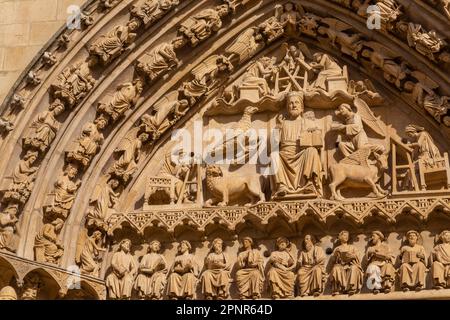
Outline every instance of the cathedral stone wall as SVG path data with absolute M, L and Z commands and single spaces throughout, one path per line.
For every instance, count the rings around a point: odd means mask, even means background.
M 67 10 L 68 6 L 73 5 L 77 5 L 81 6 L 86 0 L 1 0 L 0 3 L 1 12 L 0 17 L 0 104 L 2 103 L 7 93 L 25 68 L 42 48 L 65 23 L 68 15 Z

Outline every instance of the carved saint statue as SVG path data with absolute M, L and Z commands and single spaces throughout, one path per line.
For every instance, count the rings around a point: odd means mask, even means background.
M 311 235 L 304 235 L 303 246 L 298 258 L 299 268 L 298 272 L 299 294 L 302 297 L 308 295 L 318 296 L 323 292 L 325 283 L 325 254 L 322 248 L 316 245 L 315 244 Z
M 228 258 L 223 251 L 223 240 L 219 238 L 213 239 L 212 249 L 205 259 L 205 270 L 202 274 L 201 281 L 202 293 L 207 300 L 217 299 L 222 301 L 228 297 L 230 284 L 230 270 L 231 266 Z
M 339 244 L 334 250 L 332 256 L 332 268 L 331 273 L 332 295 L 341 294 L 347 294 L 351 295 L 357 293 L 362 288 L 363 274 L 357 249 L 352 245 L 348 244 L 349 238 L 349 231 L 341 231 L 338 236 Z
M 426 262 L 426 255 L 424 247 L 418 243 L 420 235 L 417 231 L 411 230 L 406 233 L 406 244 L 401 249 L 400 256 L 401 264 L 399 272 L 400 285 L 403 291 L 408 291 L 412 289 L 419 291 L 424 288 L 425 284 Z
M 65 69 L 57 78 L 56 83 L 51 85 L 53 96 L 66 102 L 65 106 L 72 107 L 83 98 L 85 97 L 88 92 L 92 89 L 96 81 L 92 76 L 90 70 L 96 63 L 95 59 L 90 59 L 86 62 L 79 62 Z
M 243 251 L 238 254 L 237 263 L 236 281 L 238 288 L 240 299 L 260 299 L 264 283 L 264 273 L 263 258 L 259 250 L 253 247 L 253 240 L 249 237 L 244 237 L 242 241 Z
M 143 143 L 149 140 L 149 134 L 145 132 L 141 132 L 136 139 L 136 137 L 132 135 L 131 136 L 127 135 L 120 144 L 115 150 L 116 153 L 120 153 L 120 156 L 118 160 L 114 162 L 114 163 L 109 170 L 109 173 L 121 178 L 125 183 L 129 180 L 137 169 L 137 164 L 140 158 L 141 150 Z
M 90 55 L 95 55 L 99 57 L 101 62 L 106 65 L 121 54 L 128 45 L 132 43 L 136 36 L 135 31 L 139 28 L 140 24 L 138 20 L 132 19 L 125 25 L 120 25 L 116 26 L 105 35 L 101 36 L 93 42 L 89 48 Z
M 32 165 L 36 160 L 38 156 L 38 152 L 34 151 L 28 150 L 23 159 L 17 166 L 14 170 L 13 175 L 13 180 L 5 194 L 3 198 L 5 200 L 14 200 L 20 203 L 24 204 L 30 196 L 33 186 L 36 174 L 38 167 Z
M 147 52 L 139 59 L 137 64 L 136 69 L 144 74 L 152 81 L 162 74 L 171 70 L 176 67 L 180 63 L 176 55 L 176 50 L 182 48 L 185 43 L 185 39 L 182 37 L 178 37 L 170 42 L 165 42 L 157 46 L 148 52 Z
M 131 11 L 132 16 L 139 18 L 145 26 L 149 26 L 161 18 L 171 9 L 175 6 L 179 4 L 179 0 L 146 0 L 143 4 L 137 5 L 133 5 Z
M 273 299 L 286 298 L 292 298 L 294 294 L 294 288 L 295 276 L 293 271 L 296 266 L 296 259 L 293 255 L 290 247 L 291 245 L 288 239 L 284 237 L 279 237 L 276 241 L 277 250 L 272 252 L 269 259 L 270 268 L 267 274 L 271 293 Z
M 197 279 L 199 271 L 195 256 L 190 253 L 191 245 L 188 241 L 184 240 L 179 245 L 178 250 L 178 254 L 176 257 L 170 270 L 170 274 L 168 278 L 167 295 L 172 299 L 183 299 L 190 300 L 194 298 L 196 289 Z
M 229 14 L 229 9 L 228 5 L 221 5 L 211 9 L 205 9 L 196 14 L 191 17 L 189 17 L 186 21 L 182 22 L 179 28 L 179 32 L 185 36 L 190 42 L 192 46 L 196 46 L 200 42 L 206 39 L 212 35 L 212 33 L 218 31 L 222 26 L 222 18 Z
M 66 158 L 72 161 L 76 161 L 80 163 L 84 166 L 88 166 L 90 162 L 97 152 L 104 140 L 104 136 L 101 132 L 107 124 L 106 119 L 102 118 L 97 118 L 93 122 L 89 122 L 83 127 L 81 135 L 75 142 L 75 146 L 67 153 Z
M 139 274 L 136 279 L 135 286 L 139 296 L 142 299 L 158 300 L 162 299 L 163 294 L 166 283 L 167 265 L 166 260 L 162 254 L 160 254 L 161 244 L 159 241 L 155 240 L 150 242 L 148 250 L 148 253 L 143 256 L 139 268 Z
M 391 251 L 389 245 L 383 242 L 385 239 L 384 235 L 379 231 L 373 231 L 371 237 L 371 244 L 367 250 L 366 255 L 368 266 L 366 270 L 368 288 L 372 290 L 375 294 L 380 292 L 389 293 L 392 289 L 395 281 L 396 271 L 394 267 L 395 257 Z
M 49 110 L 44 112 L 40 113 L 30 126 L 30 132 L 25 136 L 23 140 L 23 144 L 24 148 L 35 148 L 39 151 L 42 152 L 46 151 L 54 139 L 56 135 L 56 133 L 60 126 L 60 122 L 56 120 L 56 116 L 60 115 L 65 109 L 63 104 L 58 100 L 49 106 Z
M 321 132 L 317 125 L 308 125 L 304 116 L 304 95 L 302 91 L 289 93 L 286 100 L 287 116 L 281 115 L 278 118 L 278 123 L 277 127 L 280 131 L 280 144 L 279 159 L 275 176 L 276 190 L 275 197 L 283 197 L 290 194 L 310 194 L 318 196 L 322 196 L 322 169 L 321 160 L 318 149 L 314 145 L 323 145 Z
M 434 166 L 435 160 L 442 157 L 440 152 L 433 139 L 429 133 L 423 127 L 416 125 L 409 125 L 405 128 L 405 132 L 412 141 L 406 145 L 414 148 L 415 152 L 413 155 L 413 159 L 422 161 L 426 163 L 430 166 Z
M 0 213 L 0 249 L 6 250 L 12 252 L 16 251 L 18 236 L 16 235 L 18 218 L 17 216 L 19 208 L 18 204 L 11 204 Z
M 64 224 L 63 220 L 58 218 L 50 223 L 45 223 L 36 236 L 34 244 L 35 260 L 38 262 L 49 263 L 58 265 L 62 256 L 64 252 L 64 248 L 59 239 L 58 240 L 58 236 Z
M 106 229 L 107 222 L 109 217 L 112 212 L 114 207 L 118 200 L 119 194 L 116 190 L 119 186 L 119 181 L 115 179 L 109 179 L 106 185 L 98 185 L 95 189 L 93 196 L 90 201 L 91 207 L 88 212 L 87 217 L 87 221 L 88 225 L 94 225 L 101 228 Z
M 275 59 L 268 57 L 262 57 L 252 64 L 250 66 L 246 71 L 242 79 L 241 86 L 244 87 L 257 87 L 259 92 L 259 96 L 262 97 L 272 93 L 268 83 L 273 77 L 277 71 L 277 69 L 275 66 Z
M 291 2 L 289 2 L 284 5 L 283 12 L 280 16 L 279 19 L 280 23 L 283 25 L 285 34 L 289 36 L 297 36 L 298 34 L 297 29 L 299 21 L 303 13 L 304 13 L 300 6 L 296 8 L 296 6 Z
M 434 287 L 437 289 L 447 288 L 450 287 L 450 231 L 446 230 L 440 233 L 439 238 L 439 242 L 433 249 L 431 256 L 431 261 L 432 263 L 431 268 Z
M 131 248 L 131 242 L 129 239 L 125 239 L 120 242 L 118 251 L 114 253 L 111 263 L 112 272 L 107 276 L 105 284 L 108 290 L 108 294 L 111 299 L 123 299 L 127 300 L 131 298 L 131 296 L 135 275 L 138 269 L 138 265 L 133 256 L 130 252 Z
M 58 177 L 54 185 L 55 186 L 54 193 L 54 200 L 50 207 L 46 207 L 46 211 L 58 214 L 66 218 L 73 204 L 75 197 L 76 192 L 81 184 L 81 181 L 74 181 L 77 175 L 78 171 L 77 167 L 70 164 L 65 168 L 63 175 Z
M 342 69 L 335 60 L 328 55 L 320 52 L 313 55 L 313 59 L 314 61 L 310 64 L 314 71 L 317 72 L 317 76 L 316 80 L 312 84 L 312 88 L 318 88 L 322 89 L 326 91 L 328 90 L 327 85 L 327 80 L 331 77 L 342 76 Z
M 142 80 L 139 79 L 132 82 L 128 82 L 123 84 L 118 87 L 114 95 L 111 100 L 107 103 L 99 103 L 97 110 L 97 112 L 107 115 L 107 117 L 112 119 L 112 123 L 116 121 L 128 110 L 135 104 L 141 93 L 143 89 L 143 85 Z
M 90 237 L 86 234 L 83 233 L 80 237 L 81 239 L 77 245 L 77 249 L 76 262 L 79 264 L 81 272 L 85 274 L 91 275 L 95 277 L 99 277 L 100 265 L 101 258 L 99 253 L 107 251 L 106 249 L 102 248 L 103 236 L 101 231 L 96 230 Z

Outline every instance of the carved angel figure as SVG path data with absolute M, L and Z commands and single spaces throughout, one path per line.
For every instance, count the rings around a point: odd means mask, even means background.
M 34 148 L 41 152 L 45 152 L 53 141 L 60 126 L 60 122 L 56 118 L 56 116 L 60 115 L 65 109 L 63 104 L 58 100 L 49 106 L 48 111 L 45 111 L 39 114 L 32 124 L 31 124 L 29 133 L 25 136 L 23 140 L 23 144 L 24 148 Z
M 394 285 L 396 273 L 394 266 L 395 258 L 388 245 L 382 242 L 386 239 L 380 231 L 373 231 L 371 237 L 371 244 L 367 250 L 366 255 L 368 266 L 366 271 L 367 277 L 367 285 L 375 294 L 380 292 L 389 293 Z
M 131 298 L 131 296 L 135 275 L 138 269 L 138 265 L 133 256 L 130 252 L 131 248 L 131 242 L 129 239 L 125 239 L 120 242 L 118 251 L 114 253 L 111 263 L 111 273 L 106 278 L 106 282 L 105 284 L 108 290 L 108 296 L 112 299 L 120 299 L 127 300 Z
M 160 254 L 161 244 L 159 241 L 155 240 L 149 243 L 148 253 L 143 256 L 139 268 L 139 273 L 136 279 L 135 286 L 139 296 L 142 299 L 146 299 L 157 300 L 162 299 L 164 289 L 166 284 L 167 264 L 166 260 L 162 254 Z
M 406 78 L 407 72 L 409 71 L 404 60 L 399 64 L 393 60 L 399 58 L 399 55 L 391 50 L 375 42 L 366 42 L 363 44 L 367 47 L 371 48 L 371 50 L 367 49 L 362 49 L 361 55 L 366 58 L 371 62 L 373 66 L 380 68 L 383 72 L 384 78 L 389 82 L 395 84 L 397 88 L 401 88 L 401 81 Z
M 426 255 L 424 247 L 418 243 L 420 235 L 417 231 L 411 230 L 406 233 L 406 244 L 401 249 L 400 255 L 401 265 L 399 271 L 400 284 L 403 291 L 408 291 L 412 289 L 419 291 L 424 288 L 425 284 L 426 262 Z
M 332 269 L 331 273 L 332 295 L 341 294 L 347 294 L 351 295 L 359 292 L 362 286 L 363 274 L 359 257 L 359 253 L 353 245 L 348 244 L 349 238 L 349 231 L 341 231 L 338 236 L 339 244 L 334 250 L 332 256 Z
M 97 109 L 97 113 L 104 114 L 114 122 L 118 120 L 122 115 L 134 105 L 142 92 L 143 88 L 143 83 L 139 79 L 132 82 L 125 83 L 119 86 L 113 96 L 111 100 L 107 103 L 99 103 Z
M 137 137 L 135 137 L 136 131 L 140 128 L 136 128 L 137 130 L 132 130 L 131 134 L 126 136 L 123 140 L 115 150 L 116 153 L 120 154 L 119 158 L 111 167 L 108 172 L 113 175 L 122 179 L 126 184 L 137 169 L 137 164 L 140 158 L 141 150 L 143 143 L 149 140 L 149 134 L 145 132 L 140 133 Z
M 178 250 L 178 254 L 175 259 L 169 273 L 167 291 L 169 298 L 174 299 L 182 299 L 191 300 L 194 298 L 195 294 L 199 271 L 195 256 L 190 253 L 191 245 L 188 241 L 184 240 L 179 245 Z
M 226 53 L 230 54 L 229 59 L 231 62 L 236 56 L 239 60 L 239 64 L 244 62 L 248 60 L 256 54 L 260 50 L 265 46 L 264 40 L 262 36 L 258 27 L 251 27 L 242 32 L 237 38 L 230 46 L 226 48 Z
M 323 292 L 325 285 L 325 253 L 322 248 L 316 245 L 315 244 L 311 235 L 304 235 L 303 247 L 298 257 L 299 269 L 297 275 L 298 276 L 299 290 L 299 295 L 302 296 L 311 295 L 318 296 Z
M 179 0 L 146 0 L 143 4 L 139 5 L 133 5 L 131 11 L 131 15 L 138 18 L 142 21 L 145 26 L 149 26 L 164 16 L 168 11 L 174 7 L 179 4 Z
M 66 155 L 67 159 L 81 163 L 83 166 L 87 166 L 95 155 L 100 147 L 104 140 L 104 137 L 100 130 L 104 129 L 107 123 L 104 118 L 97 118 L 94 123 L 90 122 L 85 125 L 82 130 L 81 136 L 75 141 L 75 145 Z
M 63 220 L 58 218 L 50 223 L 46 223 L 41 229 L 36 236 L 34 244 L 35 260 L 38 262 L 49 263 L 58 265 L 61 258 L 64 252 L 64 248 L 59 239 L 58 240 L 58 236 L 64 224 Z
M 229 259 L 223 251 L 223 239 L 217 238 L 213 240 L 211 252 L 205 257 L 205 271 L 202 273 L 201 280 L 202 293 L 207 300 L 217 299 L 222 300 L 228 298 L 231 278 L 230 277 L 230 271 L 231 267 Z
M 18 218 L 17 216 L 19 208 L 18 204 L 10 204 L 4 211 L 0 213 L 0 249 L 6 250 L 12 252 L 16 252 L 17 240 L 17 234 L 16 236 Z
M 140 24 L 138 20 L 134 19 L 128 21 L 126 25 L 120 25 L 116 26 L 107 34 L 101 36 L 93 42 L 89 48 L 89 53 L 99 57 L 101 62 L 105 65 L 109 63 L 114 59 L 120 55 L 128 45 L 132 43 L 136 36 L 135 31 L 139 28 Z
M 100 265 L 101 257 L 100 253 L 108 251 L 104 248 L 102 248 L 103 236 L 101 232 L 97 230 L 89 237 L 86 232 L 81 234 L 77 244 L 76 262 L 80 267 L 81 272 L 85 274 L 91 275 L 95 277 L 99 277 Z
M 431 60 L 435 60 L 434 54 L 439 53 L 445 44 L 445 41 L 437 35 L 435 31 L 431 31 L 427 32 L 420 24 L 415 24 L 411 22 L 409 23 L 404 23 L 399 25 L 400 30 L 406 32 L 407 40 L 409 46 L 415 48 L 418 52 L 427 57 Z
M 219 76 L 223 73 L 232 71 L 234 67 L 227 57 L 220 55 L 212 55 L 205 60 L 198 66 L 191 71 L 194 78 L 193 80 L 184 83 L 182 89 L 184 96 L 188 97 L 191 105 L 195 103 L 197 99 L 205 95 L 208 95 L 211 90 L 215 87 L 219 79 Z
M 32 190 L 35 177 L 38 167 L 32 165 L 36 160 L 38 156 L 38 152 L 29 150 L 25 155 L 23 159 L 19 162 L 18 166 L 14 169 L 13 176 L 13 180 L 8 189 L 5 193 L 3 199 L 6 200 L 13 200 L 17 201 L 22 204 L 26 202 L 30 195 Z
M 97 185 L 94 192 L 93 196 L 90 200 L 90 206 L 87 216 L 87 221 L 88 225 L 94 225 L 101 228 L 106 229 L 106 226 L 108 219 L 112 212 L 114 207 L 118 201 L 119 193 L 115 191 L 119 186 L 119 181 L 115 179 L 109 179 L 106 185 Z
M 178 91 L 173 91 L 164 96 L 163 98 L 154 105 L 150 114 L 146 114 L 141 117 L 141 124 L 140 126 L 143 131 L 150 135 L 152 140 L 157 140 L 161 134 L 188 111 L 189 107 L 188 101 L 184 99 L 178 100 Z
M 292 298 L 294 294 L 294 288 L 295 276 L 293 271 L 296 266 L 296 257 L 294 256 L 290 247 L 292 245 L 288 239 L 284 237 L 279 237 L 276 241 L 277 250 L 272 252 L 269 259 L 270 268 L 267 274 L 271 293 L 273 299 L 286 298 Z
M 90 72 L 90 68 L 94 66 L 96 62 L 95 59 L 90 59 L 86 62 L 79 62 L 65 69 L 57 78 L 56 83 L 51 85 L 53 96 L 66 102 L 66 107 L 72 107 L 83 98 L 84 98 L 89 91 L 93 88 L 95 81 Z
M 188 18 L 186 21 L 182 22 L 179 28 L 179 32 L 185 36 L 190 42 L 192 46 L 196 46 L 200 42 L 210 37 L 212 33 L 218 31 L 222 26 L 222 17 L 223 17 L 229 14 L 229 9 L 228 5 L 221 5 L 211 9 L 205 9 L 201 11 L 193 16 Z
M 332 45 L 339 45 L 340 50 L 345 54 L 352 56 L 354 59 L 358 59 L 358 55 L 363 47 L 363 43 L 359 34 L 355 33 L 349 35 L 346 31 L 352 28 L 351 26 L 336 19 L 328 18 L 323 18 L 320 22 L 327 24 L 329 27 L 320 26 L 318 29 L 318 33 L 322 35 L 326 35 L 330 41 Z
M 238 288 L 240 299 L 260 299 L 264 283 L 264 273 L 263 258 L 259 250 L 253 247 L 253 240 L 249 237 L 244 237 L 242 241 L 243 251 L 238 254 L 237 263 L 236 281 Z
M 144 74 L 152 81 L 162 74 L 169 71 L 178 65 L 179 61 L 176 55 L 176 50 L 184 46 L 185 42 L 184 37 L 178 37 L 170 42 L 165 42 L 157 46 L 148 52 L 147 52 L 139 59 L 136 67 L 137 71 L 141 72 Z
M 450 231 L 444 229 L 439 235 L 439 240 L 437 245 L 433 249 L 431 256 L 431 268 L 434 287 L 437 289 L 447 288 L 450 287 Z

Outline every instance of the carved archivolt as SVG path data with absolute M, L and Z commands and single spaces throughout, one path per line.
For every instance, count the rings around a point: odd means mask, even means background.
M 217 223 L 236 236 L 246 220 L 263 226 L 279 216 L 295 225 L 312 216 L 326 227 L 328 221 L 345 218 L 362 228 L 375 215 L 393 225 L 406 213 L 426 222 L 437 211 L 450 212 L 450 169 L 445 139 L 450 123 L 447 70 L 450 55 L 446 35 L 437 21 L 436 32 L 394 0 L 372 1 L 320 1 L 321 9 L 309 2 L 269 1 L 224 0 L 219 3 L 170 0 L 112 1 L 91 1 L 84 6 L 79 30 L 64 30 L 30 68 L 2 105 L 0 123 L 4 139 L 0 150 L 11 153 L 11 161 L 2 161 L 2 210 L 0 218 L 0 248 L 56 269 L 76 263 L 85 276 L 105 279 L 111 299 L 129 298 L 136 292 L 141 298 L 160 299 L 165 285 L 170 298 L 194 298 L 198 280 L 206 298 L 229 298 L 229 262 L 217 244 L 206 258 L 206 274 L 200 274 L 190 242 L 181 242 L 175 261 L 166 261 L 156 244 L 138 265 L 131 251 L 133 241 L 121 239 L 119 251 L 111 248 L 119 233 L 134 230 L 141 237 L 154 226 L 172 232 L 187 225 L 202 233 Z M 216 154 L 227 150 L 263 121 L 266 127 L 281 131 L 278 171 L 270 177 L 245 174 L 217 164 L 196 162 L 197 155 L 178 153 L 190 159 L 185 163 L 176 163 L 167 153 L 168 133 L 199 117 L 206 122 L 222 121 L 240 132 L 214 148 Z M 246 254 L 238 256 L 242 270 L 236 280 L 240 298 L 259 298 L 263 292 L 258 287 L 268 280 L 271 298 L 293 298 L 296 273 L 319 278 L 299 281 L 300 296 L 323 294 L 322 264 L 308 266 L 308 250 L 322 250 L 310 243 L 299 265 L 313 268 L 315 273 L 296 268 L 298 259 L 291 256 L 292 243 L 287 238 L 279 238 L 269 260 L 269 273 L 248 288 L 238 283 L 247 277 L 254 279 L 262 261 L 249 243 Z M 367 253 L 373 263 L 364 271 L 356 249 L 347 244 L 348 233 L 343 232 L 332 254 L 336 260 L 329 277 L 332 294 L 354 294 L 360 292 L 366 274 L 376 281 L 376 291 L 393 291 L 393 274 L 388 259 Z M 376 108 L 395 107 L 392 96 L 423 116 L 419 126 L 413 117 L 406 123 L 381 121 Z M 424 267 L 412 258 L 417 265 L 411 271 L 406 260 L 400 268 L 401 290 L 423 288 Z M 411 232 L 401 250 L 403 258 L 426 249 L 416 246 Z M 445 263 L 435 258 L 436 286 L 446 287 Z M 365 21 L 379 17 L 381 28 L 368 32 Z M 145 167 L 157 157 L 161 159 L 159 169 Z M 145 176 L 145 190 L 132 191 Z M 375 18 L 368 7 L 375 5 L 380 9 Z M 66 244 L 76 235 L 76 250 Z M 112 273 L 106 274 L 106 261 L 111 261 Z M 379 239 L 372 239 L 374 248 L 382 248 Z M 442 128 L 443 137 L 435 137 L 436 127 Z M 259 261 L 247 267 L 249 256 Z M 151 268 L 157 268 L 158 275 L 149 276 Z M 440 4 L 444 14 L 448 8 L 445 1 Z M 95 22 L 99 34 L 90 31 Z M 244 148 L 243 159 L 251 152 Z M 36 287 L 30 279 L 29 291 Z M 445 243 L 436 250 L 447 250 Z

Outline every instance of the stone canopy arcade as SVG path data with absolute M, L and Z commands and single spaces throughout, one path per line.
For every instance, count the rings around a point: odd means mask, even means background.
M 0 107 L 1 152 L 9 157 L 0 158 L 0 298 L 37 299 L 251 299 L 266 298 L 311 299 L 380 299 L 450 298 L 450 167 L 448 157 L 450 131 L 449 92 L 449 1 L 395 0 L 302 0 L 298 1 L 236 0 L 94 0 L 83 5 L 80 29 L 61 28 L 24 72 Z M 262 162 L 215 164 L 179 148 L 189 161 L 176 164 L 170 156 L 176 144 L 170 137 L 178 128 L 193 138 L 200 127 L 201 131 L 234 129 L 237 134 L 214 145 L 212 157 L 242 145 L 241 161 L 250 158 L 249 131 L 269 133 L 256 143 L 275 158 L 277 171 Z M 380 28 L 371 30 L 366 25 L 369 5 L 378 5 Z M 271 140 L 276 128 L 280 134 L 278 153 Z

